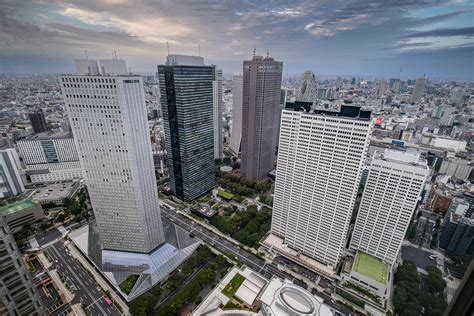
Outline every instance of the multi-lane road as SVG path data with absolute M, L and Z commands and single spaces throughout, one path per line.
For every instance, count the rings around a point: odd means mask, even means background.
M 36 237 L 40 246 L 47 245 L 46 251 L 49 257 L 53 259 L 53 266 L 49 270 L 56 269 L 61 273 L 73 289 L 75 296 L 71 304 L 82 303 L 90 311 L 92 315 L 118 315 L 119 313 L 112 307 L 107 305 L 102 299 L 103 293 L 96 283 L 86 272 L 80 263 L 70 255 L 68 250 L 60 239 L 61 234 L 56 229 Z M 229 256 L 233 255 L 242 263 L 269 279 L 275 276 L 292 280 L 299 285 L 306 288 L 306 284 L 294 278 L 290 275 L 278 269 L 277 265 L 297 266 L 300 271 L 305 271 L 307 275 L 311 275 L 311 272 L 284 258 L 278 257 L 271 263 L 267 263 L 262 259 L 250 253 L 205 227 L 185 216 L 162 205 L 161 210 L 162 215 L 194 235 L 210 244 L 214 248 L 223 253 Z M 326 304 L 338 312 L 348 315 L 350 311 L 341 306 L 334 304 L 330 296 L 326 293 L 322 293 L 313 291 L 313 293 L 323 298 Z M 75 228 L 75 224 L 67 228 Z
M 62 241 L 60 241 L 48 247 L 46 250 L 47 255 L 53 260 L 53 266 L 49 268 L 49 270 L 56 269 L 63 277 L 69 285 L 75 295 L 71 305 L 77 304 L 77 303 L 81 304 L 93 315 L 120 315 L 115 308 L 106 304 L 103 299 L 104 294 L 97 284 L 77 260 L 70 255 L 69 251 L 65 246 Z
M 236 245 L 203 226 L 202 226 L 185 216 L 164 206 L 160 207 L 162 215 L 181 227 L 203 240 L 212 245 L 212 247 L 227 255 L 232 255 L 237 256 L 238 260 L 259 273 L 269 279 L 275 276 L 292 280 L 296 284 L 306 288 L 306 284 L 294 278 L 288 274 L 278 269 L 276 261 L 269 264 L 262 259 L 242 249 Z M 349 310 L 333 303 L 331 297 L 327 293 L 313 292 L 315 294 L 323 298 L 326 304 L 335 310 L 346 315 L 350 314 Z M 287 261 L 291 264 L 295 264 L 288 260 Z

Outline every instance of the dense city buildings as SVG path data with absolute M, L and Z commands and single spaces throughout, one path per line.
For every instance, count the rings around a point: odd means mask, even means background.
M 389 264 L 393 265 L 397 259 L 402 243 L 426 180 L 430 172 L 425 160 L 415 153 L 403 152 L 391 150 L 385 150 L 384 152 L 376 153 L 370 162 L 369 171 L 351 240 L 350 249 L 362 251 L 376 257 Z
M 0 260 L 1 264 L 0 277 L 0 314 L 5 315 L 45 315 L 46 313 L 42 305 L 39 297 L 21 258 L 20 253 L 10 232 L 2 217 L 0 217 Z
M 42 183 L 78 180 L 84 178 L 84 172 L 80 161 L 78 152 L 72 134 L 68 132 L 60 132 L 56 133 L 46 133 L 34 134 L 18 141 L 17 144 L 22 160 L 26 167 L 25 172 L 32 184 Z
M 331 269 L 335 269 L 339 261 L 346 242 L 350 220 L 356 198 L 364 160 L 367 154 L 371 124 L 370 119 L 370 111 L 363 110 L 359 107 L 345 105 L 338 112 L 334 111 L 317 110 L 311 113 L 283 110 L 281 128 L 275 187 L 271 232 L 284 240 L 284 244 L 316 260 Z
M 21 167 L 20 160 L 18 155 L 15 149 L 5 149 L 0 151 L 0 198 L 4 198 L 11 197 L 15 196 L 25 191 L 22 179 L 19 171 Z
M 166 139 L 167 163 L 170 174 L 170 185 L 173 193 L 182 200 L 190 201 L 213 189 L 215 184 L 214 169 L 214 130 L 213 91 L 214 71 L 212 66 L 206 66 L 202 57 L 175 55 L 169 55 L 166 64 L 158 66 L 158 71 L 161 93 L 161 104 L 163 112 Z
M 40 133 L 48 131 L 48 125 L 47 125 L 43 111 L 41 109 L 37 109 L 34 111 L 29 113 L 28 116 L 32 128 L 34 133 Z
M 124 60 L 101 61 L 102 76 L 90 71 L 98 68 L 96 60 L 81 61 L 85 67 L 78 67 L 76 75 L 64 75 L 59 78 L 81 163 L 84 169 L 87 186 L 104 249 L 128 252 L 149 253 L 164 242 L 155 177 L 149 137 L 142 76 L 128 75 Z
M 242 159 L 241 172 L 243 177 L 251 179 L 259 180 L 266 176 L 274 167 L 275 153 L 275 142 L 277 122 L 281 93 L 281 83 L 282 79 L 283 63 L 276 61 L 271 57 L 253 56 L 252 61 L 244 61 L 243 66 L 243 90 L 242 113 L 242 129 L 241 152 Z
M 214 159 L 221 159 L 223 152 L 223 95 L 222 86 L 223 76 L 222 69 L 220 69 L 216 66 L 212 66 L 213 68 L 213 81 L 212 85 L 213 89 L 213 123 L 214 145 Z
M 243 91 L 243 77 L 240 75 L 234 75 L 232 79 L 232 90 L 233 94 L 232 113 L 232 124 L 231 135 L 229 145 L 229 149 L 234 156 L 238 156 L 240 152 L 241 147 L 242 131 L 242 113 Z

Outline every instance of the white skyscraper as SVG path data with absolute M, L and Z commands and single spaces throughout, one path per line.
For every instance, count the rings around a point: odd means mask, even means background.
M 222 70 L 213 65 L 213 119 L 214 141 L 214 159 L 218 159 L 222 158 L 223 144 L 223 128 L 222 123 L 223 115 L 222 117 L 223 109 L 223 104 L 222 85 L 223 75 Z
M 355 201 L 369 142 L 370 123 L 370 111 L 361 110 L 360 107 L 343 105 L 339 112 L 320 110 L 309 113 L 284 110 L 282 115 L 271 230 L 272 234 L 282 239 L 283 244 L 293 250 L 315 260 L 330 270 L 334 270 L 339 261 L 344 246 Z
M 241 141 L 242 135 L 242 105 L 243 83 L 243 79 L 242 75 L 234 75 L 232 83 L 233 100 L 232 117 L 232 127 L 229 148 L 233 155 L 237 157 L 240 152 Z
M 370 164 L 370 169 L 357 217 L 351 241 L 350 248 L 354 250 L 359 250 L 376 257 L 392 265 L 396 259 L 425 182 L 430 172 L 426 161 L 416 153 L 386 150 L 382 153 L 376 152 Z
M 15 149 L 9 148 L 10 149 L 0 150 L 0 198 L 12 197 L 21 193 L 25 191 L 25 190 L 19 171 L 21 167 L 20 161 L 17 153 Z
M 421 97 L 422 97 L 427 79 L 426 76 L 424 77 L 418 78 L 416 81 L 414 89 L 413 89 L 411 101 L 417 103 L 421 101 Z
M 161 221 L 151 148 L 149 137 L 143 83 L 140 75 L 127 75 L 124 60 L 101 61 L 102 75 L 88 75 L 91 69 L 99 69 L 94 61 L 89 61 L 86 72 L 81 72 L 82 68 L 78 67 L 78 75 L 64 75 L 59 78 L 75 142 L 85 174 L 86 181 L 97 223 L 102 239 L 103 248 L 107 250 L 130 251 L 142 253 L 149 253 L 165 241 Z

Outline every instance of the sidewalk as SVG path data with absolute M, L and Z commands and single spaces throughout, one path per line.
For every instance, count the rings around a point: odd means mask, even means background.
M 71 255 L 75 258 L 79 260 L 79 262 L 83 265 L 85 269 L 92 273 L 96 282 L 100 285 L 100 287 L 110 292 L 111 298 L 121 306 L 124 315 L 130 315 L 128 306 L 123 300 L 120 296 L 115 293 L 115 289 L 110 286 L 103 278 L 103 276 L 96 272 L 95 268 L 86 260 L 80 252 L 76 249 L 72 243 L 67 243 L 67 247 L 70 251 Z

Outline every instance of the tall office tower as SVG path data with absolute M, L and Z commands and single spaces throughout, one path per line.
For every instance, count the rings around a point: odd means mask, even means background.
M 53 134 L 49 133 L 45 133 L 35 134 L 28 137 L 17 142 L 18 149 L 21 156 L 26 167 L 26 173 L 33 184 L 61 181 L 69 181 L 82 179 L 84 176 L 84 171 L 81 165 L 78 152 L 72 134 L 67 132 Z
M 355 106 L 342 105 L 340 112 L 321 110 L 316 110 L 311 113 L 284 110 L 282 116 L 271 229 L 272 234 L 282 239 L 281 243 L 319 262 L 322 267 L 334 270 L 338 263 L 344 247 L 351 217 L 368 148 L 370 129 L 370 112 Z
M 400 87 L 400 79 L 392 78 L 391 78 L 389 82 L 390 90 L 391 88 L 394 92 L 398 92 Z
M 295 100 L 298 101 L 310 102 L 314 104 L 317 98 L 317 85 L 315 76 L 313 72 L 309 70 L 307 70 L 300 76 L 297 82 L 296 87 L 296 93 Z
M 48 125 L 47 125 L 43 111 L 41 109 L 37 109 L 27 114 L 34 133 L 40 133 L 48 131 Z
M 417 103 L 421 101 L 421 98 L 423 94 L 427 78 L 424 76 L 425 77 L 418 78 L 416 81 L 415 86 L 412 93 L 411 101 Z
M 178 198 L 190 201 L 213 189 L 215 184 L 214 168 L 213 113 L 213 67 L 204 65 L 203 57 L 175 55 L 169 55 L 166 64 L 158 66 L 162 110 L 164 119 L 164 126 L 166 138 L 167 163 L 170 174 L 170 184 L 172 191 Z
M 386 81 L 382 81 L 379 86 L 377 91 L 377 95 L 380 97 L 384 96 L 388 89 L 388 83 Z
M 213 90 L 213 122 L 214 144 L 214 158 L 218 159 L 222 158 L 223 150 L 223 126 L 222 122 L 223 118 L 223 101 L 222 86 L 223 76 L 222 69 L 217 68 L 216 66 L 212 66 L 213 70 L 213 80 L 212 84 Z
M 359 250 L 376 257 L 391 265 L 396 261 L 402 243 L 426 180 L 430 172 L 427 161 L 415 153 L 386 150 L 382 153 L 376 152 L 370 164 L 369 173 L 359 209 L 351 241 L 350 248 L 354 250 Z
M 45 315 L 46 311 L 43 306 L 26 269 L 21 261 L 20 253 L 16 245 L 7 225 L 5 224 L 4 220 L 0 215 L 0 260 L 1 264 L 0 277 L 0 315 Z
M 241 168 L 242 177 L 259 180 L 266 176 L 274 167 L 275 153 L 275 142 L 278 112 L 280 103 L 283 62 L 276 61 L 271 57 L 253 56 L 252 61 L 244 61 L 243 66 L 243 91 L 242 114 L 242 129 L 241 152 L 242 161 Z
M 243 79 L 242 75 L 234 75 L 232 81 L 233 104 L 232 111 L 232 124 L 231 135 L 230 139 L 229 148 L 231 152 L 234 156 L 238 156 L 240 152 L 241 147 L 242 131 L 242 113 L 243 83 Z
M 88 60 L 88 67 L 77 67 L 78 75 L 62 75 L 59 79 L 80 160 L 85 172 L 85 177 L 98 228 L 101 235 L 103 250 L 143 253 L 149 253 L 164 242 L 164 233 L 162 228 L 149 134 L 142 76 L 127 74 L 125 62 L 120 60 L 101 61 L 102 75 L 89 75 L 91 69 L 98 69 L 96 61 Z
M 4 150 L 0 150 L 0 198 L 3 198 L 15 196 L 25 191 L 25 190 L 19 171 L 21 164 L 18 155 L 14 149 L 6 149 Z

